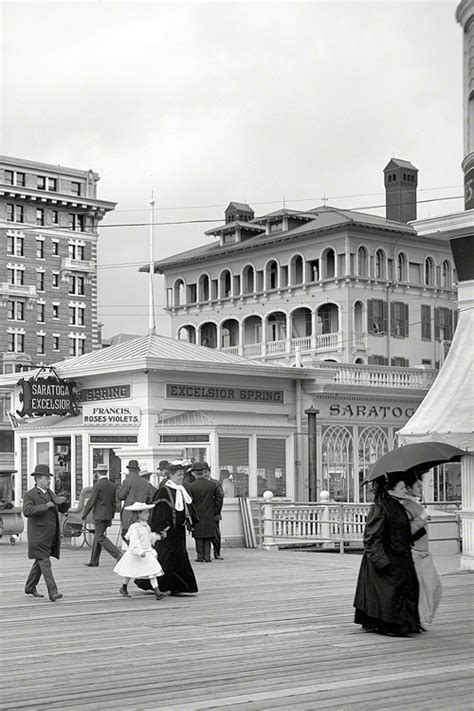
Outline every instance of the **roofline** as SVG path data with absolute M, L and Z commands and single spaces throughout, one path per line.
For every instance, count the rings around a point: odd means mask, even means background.
M 8 185 L 4 183 L 0 183 L 0 195 L 14 194 L 14 195 L 26 198 L 38 198 L 42 201 L 64 203 L 87 207 L 98 207 L 102 209 L 112 211 L 118 203 L 114 202 L 80 196 L 67 195 L 59 192 L 41 191 L 29 188 Z
M 245 374 L 250 376 L 267 377 L 284 377 L 297 380 L 314 380 L 318 372 L 323 372 L 327 378 L 328 369 L 308 368 L 295 368 L 291 366 L 279 366 L 246 361 L 242 363 L 211 362 L 207 363 L 188 360 L 165 359 L 156 357 L 145 356 L 139 359 L 130 360 L 124 359 L 117 362 L 94 363 L 69 371 L 60 364 L 55 365 L 55 369 L 60 377 L 74 380 L 89 376 L 139 371 L 141 370 L 179 373 L 182 372 L 211 373 L 215 374 L 242 375 L 242 366 L 245 365 Z M 25 371 L 0 376 L 0 388 L 15 387 L 20 378 L 27 379 L 37 374 L 40 369 L 36 368 L 29 371 Z
M 91 169 L 78 169 L 60 165 L 61 164 L 53 164 L 8 156 L 2 154 L 0 157 L 0 164 L 5 163 L 17 167 L 36 169 L 45 172 L 51 172 L 57 174 L 71 175 L 86 178 L 90 170 L 93 174 L 96 181 L 100 180 L 100 175 Z
M 250 244 L 246 241 L 239 243 L 231 249 L 227 248 L 220 249 L 218 252 L 207 253 L 203 255 L 196 255 L 187 257 L 163 264 L 159 261 L 154 263 L 154 273 L 164 274 L 165 272 L 178 266 L 201 261 L 206 261 L 220 258 L 227 255 L 232 255 L 244 251 L 251 251 L 254 247 L 261 249 L 276 243 L 280 244 L 292 240 L 296 237 L 305 239 L 313 234 L 312 230 L 302 234 L 295 235 L 289 230 L 283 237 L 281 233 L 276 233 L 273 237 L 269 235 L 255 243 Z M 314 232 L 318 232 L 322 237 L 335 231 L 346 229 L 352 226 L 372 231 L 387 231 L 397 234 L 401 233 L 410 236 L 416 235 L 416 230 L 411 227 L 400 228 L 388 226 L 370 225 L 356 221 L 352 218 L 346 217 L 348 223 L 321 228 L 315 228 Z M 149 264 L 139 267 L 138 272 L 149 272 Z

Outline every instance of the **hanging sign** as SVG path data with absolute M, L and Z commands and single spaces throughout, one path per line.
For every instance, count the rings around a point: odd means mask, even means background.
M 22 405 L 22 409 L 15 412 L 21 417 L 30 416 L 63 415 L 78 415 L 77 399 L 74 390 L 75 383 L 71 381 L 65 381 L 54 375 L 46 377 L 33 377 L 28 380 L 20 379 L 17 384 L 21 389 L 19 399 Z
M 82 408 L 83 423 L 86 425 L 92 424 L 111 425 L 139 425 L 141 412 L 139 407 L 107 406 L 84 404 Z

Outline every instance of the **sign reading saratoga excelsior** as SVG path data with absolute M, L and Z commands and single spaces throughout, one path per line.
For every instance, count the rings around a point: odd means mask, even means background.
M 71 381 L 66 381 L 54 376 L 46 377 L 33 377 L 28 380 L 20 379 L 17 384 L 22 388 L 19 398 L 23 408 L 16 413 L 21 417 L 28 416 L 65 415 L 69 414 L 74 415 L 78 415 L 78 408 L 74 389 L 75 383 Z

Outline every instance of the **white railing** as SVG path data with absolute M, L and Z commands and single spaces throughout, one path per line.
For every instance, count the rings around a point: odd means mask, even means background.
M 266 343 L 267 351 L 267 356 L 271 356 L 285 353 L 287 349 L 286 347 L 287 343 L 285 338 L 284 340 L 271 341 Z
M 291 348 L 292 352 L 298 349 L 303 352 L 304 351 L 311 351 L 311 336 L 306 336 L 304 337 L 291 338 Z
M 334 350 L 338 348 L 340 340 L 340 335 L 339 331 L 334 333 L 322 334 L 316 336 L 316 351 Z
M 353 342 L 352 344 L 353 348 L 362 349 L 366 349 L 367 347 L 367 334 L 364 332 L 357 332 L 357 331 L 353 333 Z
M 31 285 L 26 285 L 12 284 L 5 282 L 0 283 L 0 294 L 3 294 L 11 296 L 19 297 L 34 298 L 37 294 L 35 286 Z
M 317 362 L 317 367 L 335 370 L 334 382 L 342 384 L 371 386 L 426 389 L 430 387 L 436 378 L 437 371 L 429 369 L 424 370 L 413 368 L 399 368 L 392 366 L 373 366 L 342 364 L 330 364 Z
M 78 271 L 86 273 L 92 272 L 96 272 L 96 266 L 95 262 L 86 260 L 74 259 L 67 257 L 62 260 L 62 271 Z
M 239 353 L 239 347 L 237 346 L 231 346 L 229 347 L 225 347 L 221 348 L 221 351 L 233 355 L 238 355 Z
M 261 356 L 262 350 L 262 343 L 254 343 L 252 344 L 245 344 L 243 347 L 243 353 L 244 357 L 253 358 L 257 358 Z

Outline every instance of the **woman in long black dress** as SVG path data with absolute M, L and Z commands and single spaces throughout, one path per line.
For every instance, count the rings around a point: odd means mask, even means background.
M 152 511 L 149 523 L 153 532 L 158 533 L 163 537 L 156 544 L 159 562 L 165 574 L 158 579 L 159 587 L 162 592 L 169 591 L 174 595 L 185 593 L 197 593 L 198 589 L 196 580 L 186 548 L 186 528 L 191 529 L 196 522 L 196 518 L 192 506 L 192 500 L 188 492 L 183 486 L 183 480 L 185 469 L 185 464 L 168 464 L 169 478 L 162 482 L 153 499 L 155 507 Z M 136 579 L 135 584 L 143 590 L 150 589 L 148 581 Z
M 374 503 L 369 512 L 364 533 L 364 552 L 361 564 L 354 601 L 355 613 L 355 623 L 360 624 L 365 630 L 393 636 L 405 636 L 422 631 L 418 611 L 419 586 L 411 554 L 411 545 L 412 537 L 409 519 L 405 510 L 398 498 L 406 495 L 406 486 L 401 476 L 390 477 L 386 482 L 382 477 L 374 481 Z

